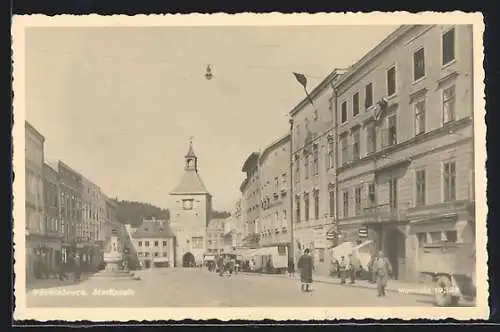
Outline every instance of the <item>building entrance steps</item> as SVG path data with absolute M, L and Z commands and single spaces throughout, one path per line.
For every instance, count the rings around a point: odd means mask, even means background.
M 415 282 L 408 282 L 390 279 L 387 284 L 386 291 L 391 292 L 395 292 L 405 294 L 429 296 L 434 296 L 434 292 L 436 289 L 434 285 Z M 377 285 L 366 280 L 357 280 L 354 284 L 350 284 L 347 279 L 346 282 L 343 286 L 348 287 L 353 287 L 371 289 L 376 290 Z M 313 275 L 313 281 L 318 283 L 335 284 L 340 285 L 340 279 L 336 277 L 316 276 Z M 243 274 L 252 275 L 261 277 L 280 278 L 291 278 L 286 274 L 269 274 L 245 272 L 239 272 Z M 298 272 L 296 272 L 293 278 L 299 280 L 300 276 Z

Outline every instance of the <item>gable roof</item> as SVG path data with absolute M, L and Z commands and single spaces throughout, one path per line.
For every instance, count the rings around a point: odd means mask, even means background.
M 132 235 L 133 238 L 171 238 L 175 237 L 175 236 L 168 222 L 163 220 L 145 220 L 135 231 Z
M 179 184 L 170 194 L 173 195 L 199 194 L 210 195 L 199 175 L 196 171 L 190 170 L 186 170 Z

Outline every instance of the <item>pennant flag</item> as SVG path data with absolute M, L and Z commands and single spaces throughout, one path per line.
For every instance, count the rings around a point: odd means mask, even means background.
M 305 75 L 299 73 L 293 72 L 294 75 L 297 80 L 303 87 L 309 102 L 314 106 L 313 100 L 312 99 L 309 94 L 307 90 L 307 80 L 305 76 Z
M 293 73 L 297 80 L 304 88 L 305 89 L 307 85 L 307 81 L 306 77 L 302 74 L 294 72 L 295 73 Z

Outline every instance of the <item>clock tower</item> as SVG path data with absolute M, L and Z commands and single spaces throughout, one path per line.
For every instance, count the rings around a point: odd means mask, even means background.
M 206 250 L 206 228 L 208 223 L 211 218 L 212 208 L 212 197 L 205 187 L 198 171 L 198 159 L 193 148 L 192 141 L 190 141 L 189 148 L 187 153 L 184 158 L 184 174 L 179 184 L 170 194 L 173 199 L 173 205 L 170 209 L 171 226 L 175 236 L 175 251 L 174 255 L 175 259 L 174 266 L 185 267 L 203 263 L 203 256 Z

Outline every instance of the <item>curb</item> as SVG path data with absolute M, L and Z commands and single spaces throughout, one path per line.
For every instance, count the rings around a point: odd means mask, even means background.
M 376 286 L 369 286 L 372 284 L 362 284 L 358 283 L 354 284 L 341 284 L 335 279 L 330 280 L 313 280 L 317 283 L 337 285 L 345 287 L 362 288 L 367 289 L 376 290 Z M 387 292 L 403 294 L 408 295 L 415 295 L 433 297 L 433 294 L 429 293 L 424 293 L 416 291 L 401 292 L 396 288 L 389 287 L 391 288 L 386 288 Z M 274 278 L 287 277 L 284 275 L 275 275 L 271 274 L 267 275 L 265 274 L 257 273 L 239 272 L 242 274 L 249 275 L 253 275 L 263 277 L 276 277 Z M 295 276 L 293 279 L 298 280 Z

